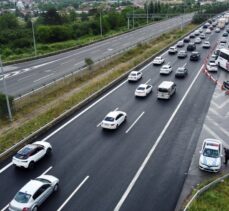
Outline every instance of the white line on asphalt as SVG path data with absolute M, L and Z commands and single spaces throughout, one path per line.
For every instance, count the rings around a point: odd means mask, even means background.
M 3 211 L 7 210 L 7 209 L 9 206 L 9 204 L 8 204 L 3 208 L 0 210 Z
M 219 126 L 221 125 L 219 124 L 212 119 L 211 117 L 207 116 L 207 119 L 209 119 L 211 123 L 215 125 L 217 129 L 218 128 L 220 131 L 221 129 L 221 133 L 222 132 L 228 136 L 229 138 L 229 134 L 223 127 Z
M 214 110 L 216 109 L 211 108 L 208 110 L 217 116 L 223 119 L 227 118 L 216 111 Z
M 149 80 L 144 83 L 147 84 L 152 80 L 150 78 Z
M 160 142 L 163 136 L 170 125 L 176 114 L 187 96 L 191 89 L 193 85 L 197 79 L 200 74 L 203 67 L 203 65 L 202 65 L 199 71 L 193 80 L 189 87 L 185 93 L 183 97 L 176 108 L 168 121 L 157 139 L 155 143 L 150 150 L 145 159 L 138 170 L 131 182 L 122 196 L 120 200 L 114 209 L 114 211 L 119 211 L 124 202 L 132 189 L 140 176 L 146 165 L 154 152 L 156 148 Z
M 215 138 L 219 140 L 223 140 L 213 131 L 205 124 L 204 123 L 203 127 L 205 130 L 213 136 L 213 138 Z
M 80 184 L 72 193 L 61 206 L 62 207 L 59 207 L 57 211 L 61 211 L 64 207 L 74 195 L 81 187 L 84 183 L 88 180 L 89 176 L 86 176 L 86 177 Z
M 54 74 L 54 73 L 47 75 L 38 79 L 32 82 L 37 82 L 41 80 L 49 77 L 50 76 Z
M 0 174 L 10 167 L 11 166 L 14 164 L 11 162 L 10 163 L 6 165 L 6 166 L 1 169 L 0 170 Z
M 182 66 L 184 67 L 188 64 L 186 63 Z
M 71 59 L 65 62 L 62 62 L 61 65 L 64 65 L 73 61 L 75 60 L 73 59 Z
M 53 167 L 51 165 L 47 170 L 42 173 L 41 175 L 44 175 L 48 173 Z
M 34 75 L 29 75 L 22 78 L 20 78 L 16 81 L 20 81 L 28 78 L 33 76 Z
M 125 133 L 128 133 L 139 120 L 144 114 L 146 112 L 142 112 L 138 117 L 126 131 Z

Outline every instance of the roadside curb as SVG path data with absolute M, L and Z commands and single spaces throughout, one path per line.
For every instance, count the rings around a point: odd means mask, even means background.
M 12 155 L 20 148 L 24 145 L 32 142 L 36 139 L 40 137 L 50 130 L 51 128 L 56 126 L 62 122 L 64 121 L 75 113 L 78 112 L 85 107 L 90 103 L 95 100 L 106 92 L 114 87 L 119 83 L 125 79 L 131 71 L 138 71 L 144 66 L 149 63 L 157 56 L 161 54 L 167 50 L 170 46 L 172 46 L 180 40 L 187 36 L 189 34 L 193 31 L 200 27 L 200 25 L 196 27 L 191 31 L 185 34 L 177 40 L 176 40 L 148 58 L 139 64 L 132 68 L 110 83 L 100 90 L 99 90 L 84 100 L 68 110 L 67 110 L 62 114 L 36 131 L 20 141 L 2 153 L 0 155 L 0 161 L 1 161 L 7 158 Z

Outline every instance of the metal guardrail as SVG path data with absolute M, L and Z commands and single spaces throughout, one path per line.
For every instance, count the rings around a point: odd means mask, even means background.
M 185 207 L 183 211 L 189 211 L 187 210 L 191 207 L 190 206 L 194 200 L 198 198 L 199 196 L 205 192 L 210 188 L 211 188 L 220 182 L 224 179 L 228 178 L 229 177 L 229 173 L 225 175 L 219 178 L 218 178 L 212 182 L 202 188 L 196 192 L 192 198 L 190 200 Z

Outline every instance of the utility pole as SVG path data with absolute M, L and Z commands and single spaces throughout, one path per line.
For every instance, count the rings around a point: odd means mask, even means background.
M 102 25 L 102 11 L 100 11 L 100 30 L 101 38 L 103 36 Z
M 33 36 L 34 51 L 36 57 L 37 55 L 36 43 L 35 34 L 33 22 L 31 17 L 32 30 Z
M 9 101 L 9 97 L 8 97 L 6 84 L 4 75 L 3 66 L 1 58 L 1 54 L 0 57 L 0 71 L 1 69 L 0 73 L 2 74 L 3 80 L 4 91 L 5 93 L 7 106 L 9 118 L 12 123 L 13 120 L 11 110 Z
M 133 4 L 133 9 L 132 14 L 133 12 L 132 17 L 132 22 L 133 20 L 132 24 L 133 26 L 132 27 L 134 28 L 134 6 Z
M 147 25 L 149 21 L 148 12 L 148 1 L 146 1 L 146 5 L 147 9 L 146 7 L 147 11 Z

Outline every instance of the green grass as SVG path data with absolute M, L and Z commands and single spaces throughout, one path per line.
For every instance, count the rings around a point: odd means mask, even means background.
M 189 211 L 229 211 L 229 177 L 222 182 L 219 183 L 215 186 L 204 193 L 197 199 L 192 203 L 190 208 Z
M 108 63 L 95 65 L 92 70 L 85 71 L 85 72 L 69 79 L 63 83 L 59 83 L 52 87 L 46 89 L 39 93 L 24 99 L 17 106 L 17 111 L 14 115 L 15 125 L 11 125 L 5 120 L 1 120 L 0 125 L 7 128 L 0 136 L 0 152 L 2 152 L 11 146 L 24 138 L 44 125 L 60 115 L 65 111 L 77 104 L 95 92 L 99 90 L 124 73 L 139 63 L 165 47 L 169 44 L 173 42 L 179 37 L 191 30 L 196 26 L 194 25 L 189 25 L 181 32 L 178 30 L 165 34 L 158 38 L 146 44 L 140 44 L 135 48 L 112 59 Z M 53 102 L 55 102 L 45 110 L 41 112 L 39 110 L 46 105 Z M 72 91 L 73 93 L 64 99 L 61 98 Z

